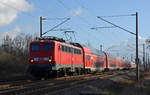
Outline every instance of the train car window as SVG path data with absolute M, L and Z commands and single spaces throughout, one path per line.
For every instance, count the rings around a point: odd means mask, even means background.
M 75 48 L 73 48 L 73 52 L 75 55 Z
M 78 49 L 77 52 L 77 54 L 81 55 L 79 54 L 81 54 L 81 50 Z
M 64 49 L 66 53 L 67 51 L 67 46 L 64 46 Z
M 71 53 L 73 53 L 73 48 L 71 46 Z
M 88 60 L 90 60 L 90 56 L 88 54 L 86 57 L 86 60 L 90 61 Z
M 34 51 L 39 51 L 40 49 L 40 44 L 32 44 L 31 48 L 33 52 Z
M 67 51 L 69 54 L 69 47 L 67 47 Z
M 67 45 L 66 48 L 66 52 L 68 52 L 69 51 Z
M 81 50 L 79 50 L 79 54 L 81 54 Z
M 77 54 L 77 49 L 74 49 L 74 54 Z
M 110 64 L 110 67 L 116 67 L 116 64 Z
M 78 48 L 78 54 L 80 54 L 80 50 Z
M 78 49 L 76 49 L 76 54 L 78 54 Z
M 69 47 L 69 53 L 72 53 L 71 47 Z
M 52 48 L 52 44 L 44 44 L 43 49 L 43 50 L 48 51 L 46 50 L 51 50 Z
M 76 49 L 76 54 L 78 54 L 78 49 Z
M 62 44 L 62 50 L 64 53 L 64 46 Z
M 77 54 L 81 54 L 79 52 L 80 50 L 78 48 L 77 53 Z
M 72 51 L 71 52 L 75 54 L 81 54 L 81 50 L 73 48 L 72 47 Z

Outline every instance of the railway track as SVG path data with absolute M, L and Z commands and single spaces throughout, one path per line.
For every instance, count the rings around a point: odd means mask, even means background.
M 4 88 L 0 90 L 0 95 L 45 95 L 62 89 L 78 85 L 86 83 L 91 81 L 91 80 L 93 81 L 98 79 L 102 79 L 109 78 L 115 76 L 117 76 L 123 74 L 131 72 L 129 71 L 114 71 L 112 72 L 105 72 L 97 73 L 93 75 L 93 74 L 80 75 L 76 76 L 70 76 L 57 78 L 46 80 L 32 81 L 22 82 L 24 83 L 20 82 L 20 84 L 18 81 L 17 85 L 15 82 L 14 84 L 12 83 L 10 87 L 6 89 L 4 86 Z M 9 84 L 4 84 L 7 85 Z M 1 88 L 1 84 L 0 86 Z

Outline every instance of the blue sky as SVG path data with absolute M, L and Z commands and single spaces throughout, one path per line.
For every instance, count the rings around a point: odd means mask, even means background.
M 27 4 L 33 6 L 26 9 L 26 6 L 23 11 L 17 5 L 12 7 L 10 2 L 4 2 L 9 5 L 10 3 L 10 6 L 5 5 L 13 10 L 17 10 L 19 12 L 15 15 L 17 15 L 9 24 L 1 26 L 0 31 L 1 34 L 9 31 L 13 31 L 16 26 L 27 34 L 31 34 L 38 33 L 39 35 L 39 16 L 43 16 L 47 18 L 71 18 L 71 19 L 61 26 L 56 29 L 58 29 L 69 28 L 74 31 L 75 31 L 76 42 L 82 43 L 83 44 L 90 43 L 93 47 L 98 48 L 101 43 L 103 45 L 105 49 L 113 45 L 117 45 L 122 43 L 126 41 L 134 43 L 134 36 L 124 31 L 117 28 L 103 29 L 92 30 L 89 28 L 96 27 L 110 26 L 112 25 L 108 24 L 97 18 L 97 16 L 105 16 L 118 15 L 135 14 L 135 12 L 139 12 L 139 34 L 142 38 L 143 39 L 148 38 L 150 33 L 149 31 L 150 29 L 149 24 L 150 26 L 150 22 L 149 20 L 150 14 L 149 10 L 150 8 L 149 3 L 150 5 L 150 0 L 20 0 L 20 1 L 26 2 Z M 124 17 L 104 18 L 131 31 L 135 32 L 135 16 L 130 16 L 128 17 Z M 46 31 L 50 29 L 54 26 L 60 23 L 63 20 L 49 20 L 44 22 L 43 27 L 43 31 Z M 44 35 L 56 36 L 65 38 L 64 34 L 60 31 L 54 31 Z M 0 4 L 3 4 L 1 3 L 4 0 L 0 0 Z M 19 0 L 14 0 L 14 1 L 18 2 Z

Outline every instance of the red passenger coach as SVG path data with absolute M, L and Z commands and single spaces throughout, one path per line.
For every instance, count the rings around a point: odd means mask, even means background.
M 99 50 L 91 48 L 83 47 L 84 53 L 84 58 L 85 62 L 84 60 L 85 65 L 85 69 L 89 71 L 96 72 L 96 71 L 100 71 L 104 70 L 107 66 L 106 63 L 107 65 L 106 61 L 106 57 L 105 53 Z
M 112 70 L 117 68 L 117 65 L 116 60 L 114 56 L 108 55 L 108 67 L 111 71 Z

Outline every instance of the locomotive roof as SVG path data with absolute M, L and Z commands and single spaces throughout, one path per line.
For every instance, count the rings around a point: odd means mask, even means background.
M 40 40 L 53 40 L 61 42 L 67 42 L 62 38 L 61 38 L 50 36 L 46 36 L 42 37 L 38 37 L 35 39 Z
M 61 42 L 66 43 L 79 47 L 87 47 L 78 43 L 70 42 L 65 41 L 63 38 L 54 37 L 52 36 L 47 36 L 40 38 L 35 38 L 38 40 L 52 40 Z M 100 51 L 100 50 L 88 47 L 86 48 L 89 48 L 92 54 L 100 56 L 103 56 L 103 51 Z
M 36 40 L 38 41 L 43 40 L 48 41 L 52 40 L 50 41 L 56 41 L 64 43 L 73 45 L 79 47 L 83 46 L 82 45 L 78 43 L 72 42 L 67 41 L 62 38 L 60 38 L 52 36 L 43 36 L 45 37 L 40 38 L 42 37 L 37 37 Z

